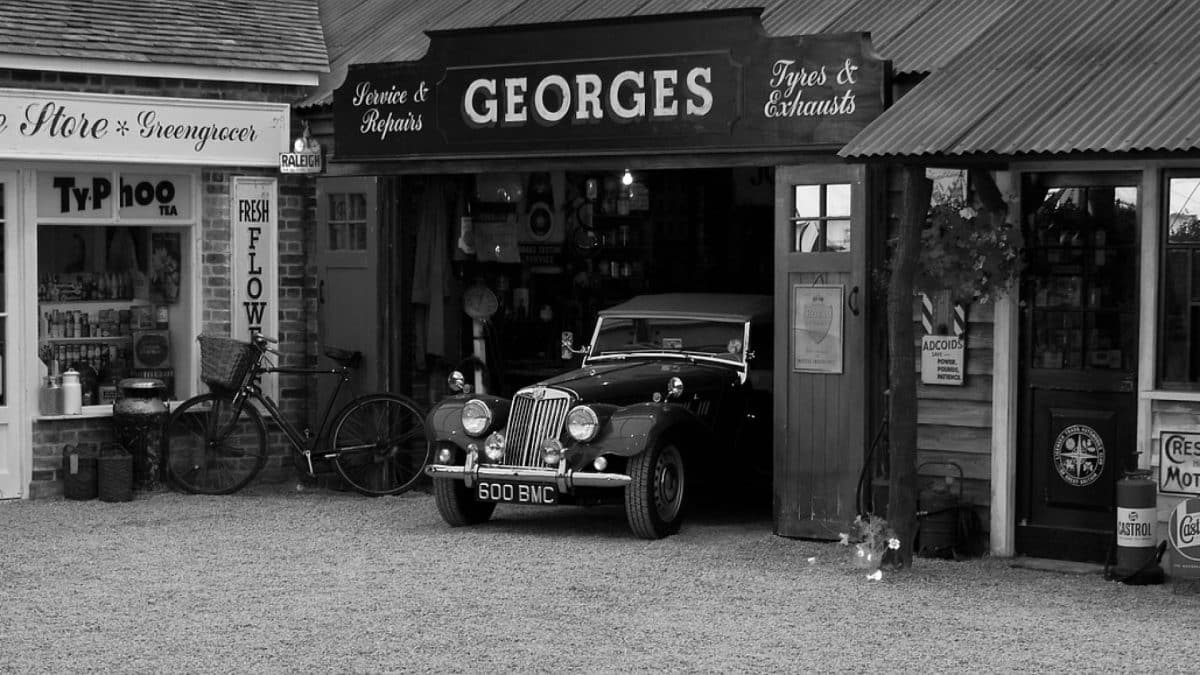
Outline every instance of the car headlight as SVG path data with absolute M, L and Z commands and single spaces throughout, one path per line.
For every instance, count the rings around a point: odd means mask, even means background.
M 540 446 L 542 460 L 547 465 L 553 467 L 557 466 L 563 458 L 563 445 L 556 439 L 548 439 Z
M 671 377 L 668 382 L 667 387 L 667 398 L 672 399 L 680 398 L 684 390 L 684 385 L 682 380 L 678 377 Z
M 568 413 L 566 426 L 569 434 L 573 439 L 579 442 L 589 442 L 595 438 L 599 430 L 599 423 L 597 415 L 590 407 L 581 405 L 574 408 Z
M 478 399 L 472 399 L 465 404 L 461 413 L 461 423 L 465 432 L 471 436 L 478 437 L 483 435 L 489 428 L 493 420 L 492 412 L 486 403 Z
M 492 462 L 499 462 L 503 459 L 505 450 L 506 440 L 505 436 L 499 432 L 494 432 L 486 440 L 484 446 L 484 453 L 488 460 Z

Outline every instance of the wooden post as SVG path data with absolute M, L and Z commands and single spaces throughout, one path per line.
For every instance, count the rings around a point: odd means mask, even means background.
M 917 464 L 917 391 L 912 308 L 915 275 L 920 245 L 920 233 L 926 218 L 933 183 L 924 177 L 924 168 L 907 166 L 902 169 L 902 208 L 898 225 L 891 280 L 888 289 L 888 324 L 890 408 L 889 418 L 890 476 L 887 518 L 900 541 L 899 565 L 903 568 L 911 567 L 916 530 Z

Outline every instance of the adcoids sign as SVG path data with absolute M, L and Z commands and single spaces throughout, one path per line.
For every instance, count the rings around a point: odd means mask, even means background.
M 863 33 L 766 39 L 755 12 L 737 11 L 708 14 L 431 33 L 430 52 L 420 61 L 352 66 L 342 87 L 334 93 L 335 139 L 338 160 L 477 155 L 531 156 L 565 152 L 678 151 L 835 148 L 847 141 L 885 108 L 889 65 L 873 56 Z
M 130 96 L 54 91 L 0 89 L 0 158 L 110 161 L 204 165 L 273 166 L 278 162 L 279 153 L 287 149 L 289 129 L 289 105 L 283 104 Z

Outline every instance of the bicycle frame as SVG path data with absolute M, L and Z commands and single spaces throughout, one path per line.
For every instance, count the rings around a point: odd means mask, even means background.
M 267 416 L 277 424 L 287 438 L 294 452 L 303 455 L 307 463 L 307 469 L 310 476 L 315 475 L 312 456 L 317 443 L 325 436 L 335 405 L 344 386 L 351 381 L 353 369 L 345 366 L 334 369 L 310 368 L 290 368 L 256 365 L 245 383 L 234 396 L 232 404 L 233 415 L 229 424 L 234 425 L 241 414 L 242 407 L 248 401 L 257 401 L 266 412 Z M 275 401 L 263 392 L 262 388 L 256 383 L 257 376 L 270 373 L 320 375 L 338 375 L 339 379 L 321 417 L 320 425 L 315 435 L 307 425 L 302 430 L 284 417 Z

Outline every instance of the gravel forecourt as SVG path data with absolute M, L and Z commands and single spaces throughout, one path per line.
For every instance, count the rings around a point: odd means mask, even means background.
M 457 530 L 445 526 L 426 492 L 374 499 L 329 490 L 267 485 L 222 498 L 155 492 L 126 503 L 48 499 L 0 503 L 0 671 L 7 672 L 590 672 L 666 671 L 671 672 L 1196 672 L 1200 649 L 1195 628 L 1200 596 L 1171 584 L 1137 587 L 1106 581 L 1099 574 L 1066 574 L 1013 567 L 1010 560 L 990 558 L 959 562 L 919 558 L 914 569 L 872 581 L 849 563 L 848 549 L 833 543 L 793 540 L 772 535 L 770 517 L 697 513 L 678 535 L 657 542 L 634 539 L 619 508 L 500 507 L 492 523 Z

